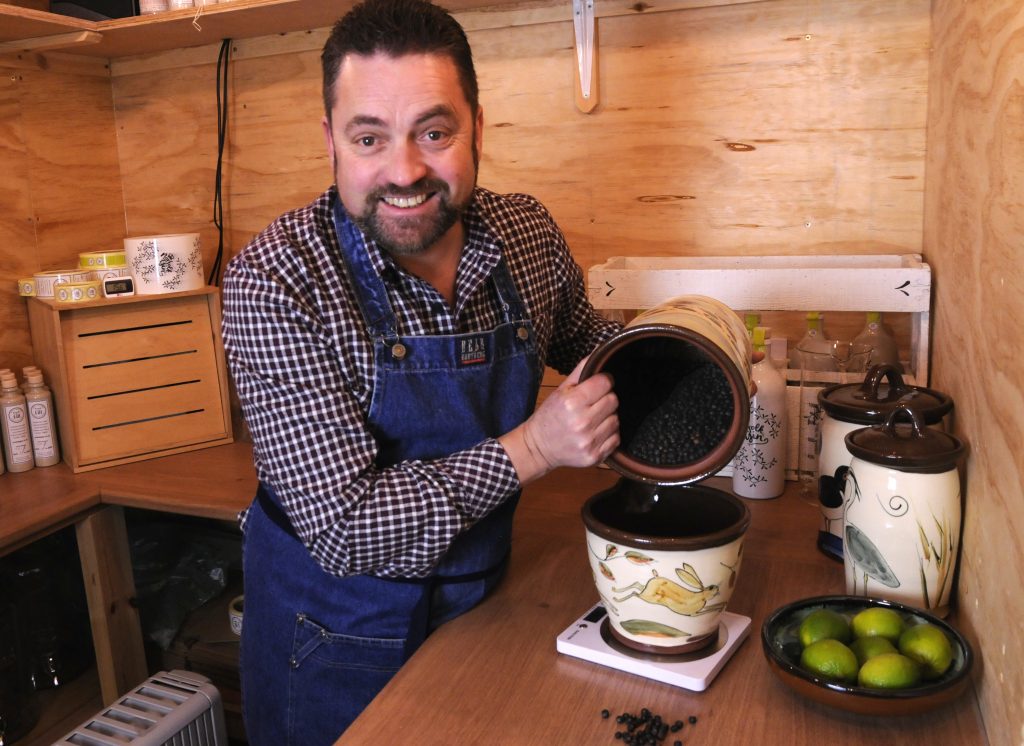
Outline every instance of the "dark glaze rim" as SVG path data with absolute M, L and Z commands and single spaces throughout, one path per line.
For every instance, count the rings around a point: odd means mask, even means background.
M 588 530 L 603 539 L 632 547 L 660 551 L 691 551 L 725 545 L 743 536 L 750 526 L 751 514 L 747 505 L 733 494 L 717 488 L 704 485 L 672 486 L 657 490 L 660 499 L 685 501 L 704 496 L 722 501 L 739 511 L 736 520 L 723 529 L 706 534 L 679 537 L 646 535 L 610 526 L 597 518 L 593 512 L 594 506 L 600 501 L 620 499 L 624 502 L 643 499 L 656 490 L 622 477 L 615 485 L 593 495 L 585 502 L 581 510 L 583 522 Z
M 580 375 L 581 382 L 602 371 L 603 367 L 616 352 L 639 339 L 651 337 L 669 337 L 691 344 L 707 355 L 724 373 L 732 392 L 734 415 L 731 425 L 717 446 L 701 459 L 681 466 L 659 466 L 635 458 L 627 454 L 621 447 L 611 454 L 605 463 L 623 476 L 650 484 L 671 485 L 684 485 L 701 480 L 718 472 L 732 460 L 742 444 L 749 422 L 749 395 L 742 374 L 726 352 L 703 336 L 687 328 L 668 324 L 642 324 L 626 328 L 597 347 L 588 359 Z

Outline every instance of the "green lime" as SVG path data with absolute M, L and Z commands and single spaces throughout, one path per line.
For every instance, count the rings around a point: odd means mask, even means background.
M 868 659 L 861 667 L 857 677 L 858 684 L 863 687 L 883 689 L 902 689 L 911 687 L 917 684 L 921 677 L 921 667 L 913 660 L 898 653 L 884 653 Z
M 827 679 L 844 682 L 852 682 L 856 680 L 858 671 L 857 658 L 851 649 L 838 640 L 825 638 L 817 641 L 804 648 L 801 655 L 800 664 L 805 670 Z
M 851 622 L 852 633 L 855 638 L 870 637 L 883 637 L 895 644 L 906 627 L 902 616 L 892 609 L 881 607 L 871 607 L 861 611 L 854 616 Z
M 825 639 L 833 639 L 844 643 L 850 641 L 851 637 L 850 627 L 846 617 L 834 611 L 822 608 L 814 611 L 804 618 L 799 628 L 799 638 L 803 647 L 807 647 L 815 642 Z
M 898 653 L 897 649 L 892 642 L 884 637 L 874 636 L 860 637 L 853 641 L 849 646 L 855 654 L 860 665 L 862 665 L 869 659 L 881 654 L 888 653 Z
M 908 628 L 900 637 L 898 642 L 899 652 L 922 665 L 924 679 L 934 679 L 940 677 L 951 665 L 953 658 L 953 647 L 943 630 L 936 626 L 928 623 L 924 623 Z

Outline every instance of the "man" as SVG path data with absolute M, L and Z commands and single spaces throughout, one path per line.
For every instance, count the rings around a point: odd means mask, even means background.
M 422 0 L 366 0 L 335 25 L 323 51 L 324 132 L 336 184 L 311 204 L 277 219 L 228 265 L 224 280 L 224 342 L 253 442 L 260 490 L 243 517 L 246 610 L 241 661 L 245 724 L 252 744 L 331 744 L 434 628 L 477 604 L 499 580 L 507 564 L 513 512 L 522 486 L 559 466 L 585 467 L 600 462 L 618 446 L 617 402 L 606 374 L 578 382 L 582 358 L 618 328 L 600 318 L 586 300 L 581 273 L 551 217 L 537 201 L 524 195 L 498 195 L 475 186 L 484 130 L 470 48 L 462 29 L 446 12 Z M 570 375 L 540 407 L 534 405 L 545 364 Z

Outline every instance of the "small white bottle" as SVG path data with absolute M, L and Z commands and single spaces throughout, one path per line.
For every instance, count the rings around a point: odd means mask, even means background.
M 34 462 L 26 401 L 18 386 L 14 375 L 10 374 L 0 377 L 0 426 L 2 430 L 3 448 L 8 471 L 13 473 L 26 471 L 34 468 Z
M 898 347 L 896 341 L 885 329 L 881 321 L 881 313 L 872 311 L 867 313 L 865 327 L 853 340 L 854 345 L 863 344 L 871 347 L 869 366 L 881 364 L 889 364 L 895 366 L 899 372 L 903 372 L 899 357 Z
M 60 457 L 52 396 L 48 387 L 44 384 L 41 372 L 36 369 L 26 374 L 24 392 L 29 418 L 33 452 L 35 465 L 39 467 L 51 466 L 60 462 Z
M 0 475 L 5 474 L 4 460 L 2 456 L 3 449 L 0 445 Z M 0 378 L 1 380 L 4 376 L 11 375 L 11 370 L 7 368 L 2 368 L 4 369 L 0 369 Z
M 764 358 L 753 366 L 751 376 L 758 389 L 750 401 L 750 417 L 744 441 L 733 462 L 732 487 L 735 494 L 742 497 L 758 499 L 776 498 L 783 493 L 785 486 L 787 431 L 787 403 L 785 378 L 775 366 L 767 352 L 769 328 L 756 326 L 752 334 L 754 351 L 766 352 Z

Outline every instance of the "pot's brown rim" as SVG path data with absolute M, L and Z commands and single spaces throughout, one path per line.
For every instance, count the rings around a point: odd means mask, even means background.
M 602 371 L 605 363 L 621 348 L 639 339 L 657 336 L 668 336 L 691 344 L 707 355 L 723 370 L 729 383 L 735 413 L 729 428 L 718 444 L 700 460 L 679 466 L 660 466 L 636 459 L 620 448 L 613 452 L 605 461 L 608 466 L 624 476 L 650 484 L 683 485 L 701 480 L 716 473 L 733 459 L 740 447 L 749 423 L 749 400 L 743 376 L 732 359 L 719 347 L 710 343 L 706 338 L 687 328 L 666 324 L 644 324 L 627 328 L 597 347 L 588 359 L 580 375 L 580 382 Z
M 741 515 L 733 524 L 717 531 L 697 536 L 674 537 L 642 535 L 610 526 L 594 517 L 592 507 L 600 500 L 613 498 L 617 490 L 616 486 L 596 493 L 585 502 L 581 511 L 583 521 L 587 530 L 603 539 L 627 546 L 657 551 L 690 551 L 723 546 L 741 538 L 749 528 L 751 521 L 751 512 L 744 502 L 730 493 L 720 489 L 704 485 L 692 485 L 678 488 L 676 492 L 666 493 L 661 499 L 686 499 L 687 494 L 702 492 L 721 499 L 739 509 Z

